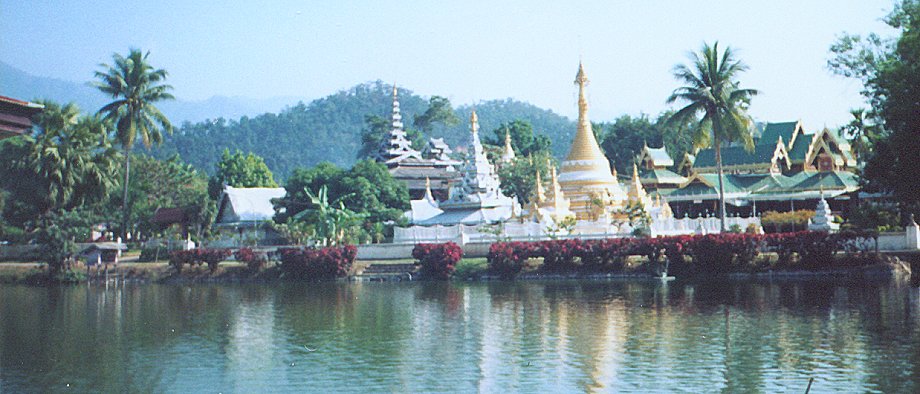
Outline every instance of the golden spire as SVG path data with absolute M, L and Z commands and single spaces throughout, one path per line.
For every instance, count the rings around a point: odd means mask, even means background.
M 478 122 L 478 117 L 475 110 L 473 110 L 471 114 L 470 120 L 471 124 L 471 130 L 473 134 L 477 134 L 478 132 L 479 127 Z
M 501 160 L 504 163 L 508 163 L 512 161 L 516 156 L 512 146 L 511 141 L 510 133 L 506 127 L 505 143 L 504 148 L 504 152 L 502 153 Z
M 534 196 L 535 194 L 535 202 L 539 203 L 543 203 L 545 200 L 545 192 L 543 187 L 539 169 L 537 169 L 536 174 L 536 178 L 535 183 L 536 181 Z
M 589 83 L 581 63 L 574 82 L 579 86 L 578 107 L 578 122 L 576 135 L 566 161 L 607 161 L 606 157 L 604 156 L 594 135 L 590 121 L 588 118 L 588 105 L 585 86 Z
M 638 171 L 636 163 L 634 163 L 633 173 L 632 178 L 631 184 L 629 188 L 628 196 L 630 200 L 638 201 L 642 201 L 646 197 L 646 193 L 642 184 L 639 178 Z

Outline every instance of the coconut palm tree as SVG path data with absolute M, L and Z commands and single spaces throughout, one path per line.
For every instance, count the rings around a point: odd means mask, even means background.
M 699 148 L 711 146 L 714 148 L 719 182 L 719 214 L 721 221 L 721 231 L 725 232 L 725 206 L 721 149 L 722 144 L 737 141 L 742 142 L 748 151 L 753 149 L 753 142 L 750 130 L 753 122 L 746 111 L 752 97 L 758 94 L 757 90 L 740 88 L 740 84 L 736 79 L 739 74 L 749 68 L 736 57 L 734 51 L 728 46 L 720 55 L 717 41 L 711 46 L 704 43 L 699 53 L 690 53 L 691 65 L 678 64 L 673 71 L 674 77 L 687 85 L 676 88 L 667 100 L 667 103 L 686 102 L 686 106 L 677 111 L 669 118 L 667 122 L 697 121 L 699 126 L 692 137 L 694 146 Z
M 123 149 L 125 166 L 124 183 L 124 198 L 122 202 L 122 234 L 126 237 L 128 232 L 129 214 L 128 189 L 130 174 L 130 153 L 136 140 L 140 139 L 148 149 L 153 143 L 162 143 L 162 130 L 170 134 L 173 128 L 169 120 L 154 104 L 162 101 L 175 99 L 169 92 L 173 87 L 163 83 L 168 74 L 165 69 L 154 69 L 148 62 L 149 52 L 145 53 L 137 49 L 130 49 L 128 56 L 124 57 L 118 54 L 113 54 L 114 65 L 101 64 L 102 70 L 94 72 L 97 79 L 93 84 L 97 88 L 114 99 L 98 111 L 105 121 L 114 127 L 115 137 Z

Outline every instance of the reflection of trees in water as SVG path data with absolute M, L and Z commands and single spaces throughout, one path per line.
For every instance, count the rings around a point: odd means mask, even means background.
M 915 392 L 920 371 L 920 321 L 917 289 L 889 285 L 790 283 L 785 284 L 588 282 L 550 282 L 426 283 L 304 283 L 276 285 L 124 286 L 0 287 L 0 376 L 7 391 L 55 391 L 65 382 L 82 391 L 123 391 L 176 389 L 222 389 L 221 383 L 236 382 L 232 389 L 248 391 L 259 382 L 287 382 L 306 391 L 321 391 L 337 380 L 366 388 L 370 391 L 426 391 L 449 382 L 459 391 L 497 391 L 513 383 L 518 391 L 670 391 L 694 388 L 735 392 L 801 390 L 812 375 L 818 390 L 867 388 L 885 392 Z

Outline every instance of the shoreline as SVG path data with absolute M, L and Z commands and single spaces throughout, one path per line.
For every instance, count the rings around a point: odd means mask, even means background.
M 286 282 L 311 282 L 290 280 L 283 277 L 279 264 L 273 264 L 254 273 L 242 263 L 225 262 L 213 273 L 205 266 L 184 269 L 180 274 L 163 262 L 138 263 L 134 262 L 121 263 L 118 267 L 110 267 L 107 275 L 94 269 L 82 272 L 84 276 L 72 282 L 50 280 L 41 263 L 26 263 L 8 262 L 0 264 L 0 285 L 12 284 L 44 286 L 73 283 L 88 283 L 92 284 L 107 283 L 160 284 L 268 284 Z M 893 279 L 898 280 L 912 280 L 912 271 L 910 262 L 888 255 L 881 255 L 878 262 L 868 265 L 815 271 L 797 270 L 774 270 L 763 272 L 734 272 L 705 277 L 701 275 L 675 278 L 669 277 L 663 280 L 694 281 L 773 281 L 790 282 L 820 280 L 853 280 L 872 281 Z M 563 280 L 660 282 L 663 278 L 650 274 L 638 266 L 628 270 L 614 273 L 580 272 L 563 273 L 543 272 L 537 269 L 521 273 L 512 279 L 504 279 L 485 270 L 452 277 L 450 281 L 463 282 L 528 281 L 556 281 Z M 362 276 L 361 271 L 373 262 L 367 261 L 357 261 L 347 277 L 338 278 L 333 281 L 350 282 L 354 281 L 379 282 L 425 281 L 416 277 L 409 279 L 399 275 L 377 276 Z

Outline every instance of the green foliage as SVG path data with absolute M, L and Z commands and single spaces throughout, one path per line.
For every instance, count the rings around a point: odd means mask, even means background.
M 439 124 L 445 127 L 452 127 L 460 124 L 460 120 L 455 113 L 450 102 L 447 98 L 435 95 L 430 98 L 428 109 L 420 115 L 414 117 L 413 124 L 416 128 L 429 133 L 432 131 L 432 127 Z
M 132 162 L 134 176 L 129 179 L 129 209 L 132 222 L 130 227 L 141 234 L 150 235 L 162 232 L 165 228 L 151 222 L 157 208 L 182 208 L 189 219 L 189 231 L 198 239 L 205 236 L 216 213 L 216 203 L 208 197 L 208 182 L 204 175 L 190 165 L 182 162 L 177 155 L 165 160 L 158 160 L 146 155 L 134 155 Z M 115 192 L 108 206 L 117 206 L 121 204 L 122 197 Z M 107 212 L 107 220 L 116 222 L 120 217 L 113 216 L 114 212 Z
M 486 138 L 483 142 L 494 146 L 503 147 L 505 142 L 505 135 L 510 134 L 512 147 L 518 156 L 527 156 L 549 152 L 552 144 L 549 137 L 545 135 L 534 135 L 533 127 L 528 121 L 522 120 L 516 120 L 503 123 L 493 130 L 494 138 Z
M 98 118 L 80 115 L 78 108 L 72 104 L 62 106 L 54 102 L 44 101 L 45 111 L 36 117 L 36 130 L 32 135 L 6 140 L 0 143 L 0 189 L 5 197 L 2 209 L 5 234 L 21 240 L 26 232 L 37 226 L 39 218 L 53 212 L 97 204 L 105 200 L 110 192 L 117 187 L 119 153 L 112 148 L 105 129 Z
M 810 210 L 795 210 L 797 211 L 785 212 L 767 211 L 762 213 L 761 220 L 761 224 L 765 232 L 772 233 L 791 232 L 807 230 L 809 220 L 814 217 L 816 211 Z
M 326 160 L 344 168 L 352 167 L 356 160 L 367 156 L 368 148 L 376 149 L 379 145 L 376 141 L 362 141 L 362 134 L 377 123 L 367 121 L 367 116 L 374 116 L 381 122 L 383 131 L 389 131 L 389 118 L 392 108 L 392 86 L 378 81 L 360 85 L 308 103 L 300 103 L 285 109 L 276 114 L 265 114 L 233 120 L 217 119 L 194 123 L 185 123 L 171 136 L 166 136 L 163 145 L 154 151 L 155 157 L 166 158 L 178 153 L 183 160 L 202 170 L 212 173 L 223 149 L 239 150 L 261 155 L 280 181 L 291 176 L 295 168 L 314 166 Z M 482 130 L 491 130 L 506 122 L 524 120 L 532 124 L 537 133 L 549 136 L 555 156 L 560 157 L 565 154 L 575 130 L 574 122 L 562 116 L 526 103 L 510 100 L 497 100 L 477 103 L 476 108 Z M 428 137 L 443 138 L 452 147 L 464 142 L 469 132 L 470 105 L 455 108 L 454 113 L 461 121 L 453 126 L 434 122 L 424 130 Z M 431 109 L 431 101 L 422 98 L 405 89 L 399 89 L 400 105 L 404 119 L 413 119 Z M 370 134 L 383 135 L 380 130 Z M 411 137 L 415 131 L 407 130 Z M 366 145 L 365 152 L 358 154 Z
M 891 191 L 901 204 L 901 208 L 916 213 L 920 212 L 920 195 L 916 192 L 920 187 L 920 180 L 914 175 L 920 166 L 920 140 L 917 136 L 920 127 L 920 74 L 920 0 L 902 0 L 884 20 L 900 34 L 895 38 L 883 38 L 874 33 L 864 37 L 853 35 L 843 35 L 831 48 L 833 55 L 827 65 L 836 74 L 859 79 L 864 83 L 863 95 L 867 98 L 872 108 L 868 113 L 883 125 L 884 129 L 867 158 L 864 175 L 871 189 Z
M 533 195 L 536 185 L 536 174 L 539 170 L 543 182 L 549 181 L 550 177 L 550 165 L 554 165 L 555 161 L 550 155 L 548 151 L 539 151 L 529 157 L 517 156 L 511 163 L 505 164 L 500 168 L 498 172 L 501 184 L 500 186 L 504 195 L 511 197 L 516 197 L 519 202 L 523 205 L 528 203 Z
M 362 160 L 346 171 L 328 162 L 306 169 L 296 169 L 285 186 L 287 193 L 277 206 L 284 209 L 275 216 L 276 223 L 285 223 L 288 219 L 310 206 L 311 200 L 306 191 L 317 191 L 322 187 L 326 187 L 329 201 L 340 201 L 347 207 L 357 213 L 365 215 L 368 222 L 398 221 L 403 220 L 403 212 L 409 209 L 409 195 L 405 184 L 394 179 L 383 164 L 368 160 Z
M 313 229 L 312 239 L 322 246 L 330 246 L 353 242 L 353 237 L 364 216 L 346 208 L 342 200 L 349 195 L 343 196 L 334 201 L 329 201 L 327 185 L 322 185 L 316 194 L 307 189 L 303 190 L 307 196 L 308 207 L 290 217 L 294 221 L 309 224 Z
M 58 211 L 50 213 L 42 218 L 36 234 L 36 242 L 43 246 L 43 255 L 48 266 L 50 275 L 54 278 L 62 276 L 69 279 L 75 276 L 69 274 L 73 269 L 76 262 L 75 255 L 78 251 L 76 249 L 75 240 L 84 241 L 88 239 L 91 228 L 96 219 L 91 213 L 85 210 Z
M 262 158 L 252 153 L 244 154 L 238 150 L 232 154 L 226 148 L 221 156 L 221 160 L 217 163 L 215 174 L 210 178 L 208 188 L 210 196 L 215 200 L 219 197 L 224 185 L 243 188 L 262 187 L 277 187 L 272 173 Z
M 897 206 L 889 204 L 883 204 L 861 201 L 858 209 L 850 210 L 845 227 L 863 230 L 874 230 L 879 232 L 892 231 L 902 229 L 898 212 Z
M 604 131 L 600 139 L 602 148 L 607 157 L 616 168 L 619 173 L 628 174 L 632 171 L 632 164 L 636 161 L 645 143 L 654 149 L 663 146 L 674 161 L 676 166 L 685 153 L 693 151 L 692 135 L 697 124 L 691 119 L 684 119 L 679 121 L 667 122 L 674 112 L 663 112 L 654 122 L 645 114 L 635 117 L 624 115 L 618 118 L 612 124 L 598 124 Z

